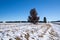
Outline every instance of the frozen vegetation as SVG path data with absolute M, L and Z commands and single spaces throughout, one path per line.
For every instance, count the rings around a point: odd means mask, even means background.
M 0 40 L 60 40 L 60 25 L 58 25 L 50 23 L 45 23 L 47 24 L 43 23 L 39 23 L 35 25 L 30 23 L 0 23 Z

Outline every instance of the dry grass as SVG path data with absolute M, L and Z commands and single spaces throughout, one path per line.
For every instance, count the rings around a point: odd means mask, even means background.
M 29 40 L 30 35 L 29 34 L 28 32 L 26 35 L 25 33 L 25 38 L 28 40 Z
M 18 37 L 16 37 L 16 40 L 22 40 Z
M 43 37 L 43 35 L 38 35 L 38 37 Z
M 55 32 L 52 28 L 51 32 L 48 33 L 51 35 L 57 37 L 59 37 L 57 33 L 58 32 Z
M 44 24 L 41 26 L 45 26 L 46 28 L 46 26 L 51 27 L 51 25 L 49 24 Z
M 0 32 L 1 33 L 2 33 L 1 29 Z
M 46 28 L 46 29 L 42 31 L 44 32 L 40 35 L 39 36 L 39 37 L 43 37 L 44 34 L 45 36 L 45 34 L 49 29 L 51 26 L 50 24 L 44 24 L 41 26 L 41 30 L 42 28 Z
M 34 31 L 31 31 L 31 33 L 34 33 Z
M 45 25 L 51 27 L 51 25 L 49 24 L 47 24 Z

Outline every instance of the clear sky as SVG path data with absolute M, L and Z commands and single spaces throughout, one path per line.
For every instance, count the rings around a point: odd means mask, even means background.
M 43 17 L 46 17 L 48 21 L 55 20 L 60 20 L 60 1 L 58 0 L 0 0 L 0 21 L 11 21 L 9 20 L 13 21 L 17 20 L 17 21 L 21 20 L 19 21 L 23 20 L 27 20 L 31 9 L 34 8 L 36 8 L 36 10 L 38 14 L 38 15 L 40 18 L 40 20 L 43 20 Z

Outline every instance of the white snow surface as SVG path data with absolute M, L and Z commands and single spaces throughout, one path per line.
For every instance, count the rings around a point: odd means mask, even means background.
M 0 23 L 0 40 L 17 40 L 17 36 L 20 40 L 60 40 L 60 25 L 58 25 L 50 23 L 40 23 L 33 25 L 35 24 L 27 23 Z

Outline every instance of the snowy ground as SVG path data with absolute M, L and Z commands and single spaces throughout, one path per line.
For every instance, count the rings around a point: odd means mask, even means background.
M 26 23 L 0 23 L 0 40 L 60 40 L 60 25 L 58 25 L 50 23 L 45 23 L 47 24 L 43 23 L 39 23 L 35 25 L 34 24 Z

